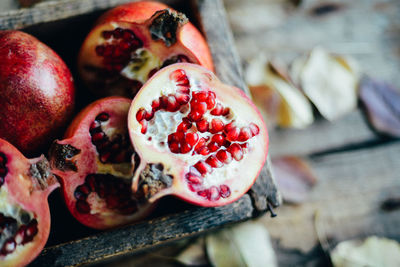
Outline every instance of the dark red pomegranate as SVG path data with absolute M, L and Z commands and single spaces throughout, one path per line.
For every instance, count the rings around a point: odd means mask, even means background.
M 184 14 L 178 12 L 159 2 L 149 2 L 143 1 L 124 4 L 113 9 L 104 14 L 98 21 L 96 25 L 88 35 L 81 48 L 79 56 L 78 65 L 81 76 L 88 86 L 98 95 L 118 95 L 133 97 L 145 81 L 161 68 L 177 62 L 190 62 L 202 65 L 210 70 L 214 70 L 210 52 L 207 43 L 200 33 L 188 20 Z
M 61 129 L 65 126 L 73 112 L 74 100 L 74 88 L 72 76 L 62 59 L 51 49 L 32 36 L 18 31 L 0 31 L 0 137 L 5 139 L 14 145 L 22 152 L 28 155 L 36 154 L 45 147 L 55 138 Z
M 0 266 L 25 266 L 35 258 L 42 250 L 48 238 L 50 227 L 50 218 L 49 207 L 47 203 L 47 197 L 59 184 L 54 176 L 50 171 L 48 162 L 43 156 L 33 159 L 27 159 L 13 146 L 5 140 L 0 139 Z
M 247 96 L 239 89 L 221 83 L 213 73 L 197 65 L 185 63 L 180 63 L 166 67 L 151 78 L 142 88 L 133 100 L 128 117 L 128 128 L 133 145 L 141 160 L 133 180 L 133 190 L 141 192 L 151 202 L 169 194 L 177 196 L 189 202 L 203 206 L 220 206 L 237 200 L 251 187 L 265 162 L 268 150 L 268 134 L 260 114 Z
M 82 223 L 92 228 L 105 229 L 125 224 L 143 218 L 152 210 L 147 203 L 141 203 L 133 194 L 131 190 L 131 178 L 139 163 L 139 159 L 131 146 L 127 126 L 127 116 L 131 100 L 123 97 L 108 97 L 92 103 L 79 113 L 66 132 L 65 139 L 54 143 L 49 153 L 50 161 L 54 174 L 60 177 L 62 185 L 64 198 L 68 208 L 74 217 Z

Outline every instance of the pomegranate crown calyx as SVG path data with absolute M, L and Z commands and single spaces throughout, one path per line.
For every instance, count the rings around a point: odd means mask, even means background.
M 151 34 L 152 39 L 156 41 L 161 39 L 167 47 L 169 47 L 175 44 L 177 40 L 176 36 L 177 34 L 177 30 L 181 27 L 188 22 L 188 18 L 182 13 L 169 9 L 166 9 L 155 12 L 154 15 L 150 18 L 151 24 L 150 22 L 149 30 Z

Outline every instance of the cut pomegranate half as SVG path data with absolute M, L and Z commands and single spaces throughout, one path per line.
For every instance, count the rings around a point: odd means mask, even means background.
M 55 142 L 50 151 L 50 162 L 54 173 L 61 178 L 64 198 L 68 208 L 76 219 L 87 226 L 98 229 L 105 229 L 121 225 L 138 220 L 146 216 L 153 209 L 146 203 L 141 203 L 133 194 L 131 190 L 131 180 L 134 170 L 139 165 L 139 160 L 130 143 L 127 126 L 127 116 L 131 100 L 123 97 L 108 97 L 92 103 L 79 113 L 67 130 L 64 140 Z M 134 158 L 133 164 L 130 162 Z
M 79 54 L 78 65 L 81 76 L 88 86 L 95 93 L 102 96 L 117 95 L 133 97 L 147 79 L 153 75 L 157 70 L 171 64 L 179 62 L 189 62 L 199 64 L 213 71 L 213 66 L 210 52 L 207 43 L 198 30 L 189 22 L 185 15 L 176 11 L 161 3 L 155 2 L 135 2 L 119 6 L 109 11 L 102 16 L 84 41 Z
M 35 258 L 42 250 L 48 238 L 50 227 L 50 218 L 49 207 L 47 201 L 48 196 L 53 190 L 59 186 L 58 181 L 50 171 L 49 163 L 43 156 L 35 159 L 27 159 L 13 146 L 5 140 L 0 139 L 0 266 L 25 266 Z
M 142 192 L 150 202 L 169 194 L 177 196 L 189 202 L 203 206 L 219 206 L 235 201 L 247 192 L 256 179 L 266 159 L 268 148 L 268 134 L 262 118 L 252 102 L 240 89 L 221 83 L 213 73 L 197 65 L 185 63 L 178 63 L 165 68 L 152 77 L 142 88 L 132 102 L 128 117 L 128 127 L 132 142 L 141 160 L 133 181 L 133 190 Z

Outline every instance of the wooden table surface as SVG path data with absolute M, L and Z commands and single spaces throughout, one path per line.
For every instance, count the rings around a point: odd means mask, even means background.
M 374 234 L 400 240 L 400 210 L 389 212 L 382 211 L 380 207 L 382 202 L 389 197 L 400 197 L 400 142 L 396 140 L 385 140 L 376 135 L 367 125 L 359 109 L 332 123 L 319 118 L 313 125 L 304 130 L 270 130 L 271 158 L 285 155 L 298 155 L 307 160 L 318 178 L 318 182 L 305 203 L 297 206 L 285 204 L 277 210 L 278 217 L 272 219 L 266 216 L 260 219 L 274 239 L 279 262 L 281 266 L 289 266 L 310 264 L 311 266 L 324 265 L 327 261 L 319 244 L 319 238 L 326 238 L 330 241 L 324 247 L 331 248 L 340 241 L 352 238 L 359 238 Z M 239 53 L 245 67 L 247 62 L 261 53 L 288 63 L 296 57 L 311 50 L 315 46 L 321 46 L 333 52 L 353 57 L 359 64 L 362 71 L 376 78 L 387 80 L 400 89 L 400 1 L 365 0 L 341 1 L 301 1 L 300 6 L 294 7 L 291 3 L 297 1 L 272 0 L 268 1 L 256 0 L 249 1 L 225 0 L 225 4 Z M 329 3 L 335 3 L 339 9 L 318 16 L 312 11 Z

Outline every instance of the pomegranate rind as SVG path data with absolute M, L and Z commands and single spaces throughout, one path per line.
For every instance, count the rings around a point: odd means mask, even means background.
M 0 103 L 0 137 L 13 144 L 25 155 L 35 155 L 49 144 L 65 126 L 72 115 L 74 107 L 75 89 L 72 76 L 64 61 L 49 47 L 34 37 L 24 32 L 11 31 L 0 31 L 0 90 L 1 94 Z
M 88 174 L 109 174 L 128 178 L 133 174 L 134 165 L 131 166 L 130 170 L 119 171 L 118 166 L 106 163 L 102 164 L 97 157 L 98 153 L 95 146 L 92 142 L 89 130 L 91 124 L 100 113 L 108 113 L 110 116 L 108 127 L 113 128 L 117 128 L 122 123 L 126 124 L 126 117 L 131 101 L 130 99 L 121 97 L 108 97 L 95 101 L 82 110 L 75 118 L 66 132 L 64 140 L 55 142 L 59 145 L 70 145 L 80 151 L 69 160 L 77 167 L 77 170 L 67 169 L 62 170 L 56 167 L 55 163 L 57 155 L 50 155 L 50 161 L 52 165 L 54 174 L 60 177 L 62 187 L 63 195 L 66 205 L 73 216 L 81 223 L 89 227 L 97 229 L 107 229 L 127 224 L 141 219 L 147 216 L 153 209 L 153 205 L 145 203 L 139 205 L 138 209 L 135 213 L 128 215 L 118 213 L 108 210 L 101 213 L 92 211 L 88 214 L 81 213 L 75 208 L 77 200 L 74 195 L 76 187 L 84 183 L 85 179 Z
M 0 139 L 0 152 L 4 153 L 7 159 L 7 164 L 8 172 L 5 177 L 5 181 L 0 190 L 5 190 L 8 199 L 7 201 L 9 205 L 19 205 L 22 209 L 35 215 L 38 225 L 38 232 L 35 236 L 32 241 L 16 248 L 15 251 L 5 256 L 0 256 L 0 265 L 14 267 L 25 266 L 38 256 L 47 241 L 50 230 L 50 213 L 47 201 L 48 195 L 56 188 L 60 186 L 57 180 L 53 176 L 44 182 L 48 184 L 42 184 L 43 188 L 38 187 L 29 175 L 30 166 L 44 159 L 44 156 L 33 159 L 26 159 L 14 146 L 3 139 Z
M 211 53 L 205 39 L 195 26 L 189 22 L 186 23 L 177 29 L 177 42 L 171 46 L 167 47 L 161 40 L 157 41 L 152 40 L 148 27 L 155 12 L 165 9 L 174 10 L 166 5 L 158 2 L 152 2 L 144 1 L 124 4 L 117 7 L 107 12 L 101 16 L 94 27 L 85 39 L 79 52 L 78 61 L 78 69 L 83 79 L 92 90 L 96 90 L 96 94 L 103 95 L 109 94 L 109 92 L 102 92 L 94 85 L 99 82 L 97 76 L 92 72 L 87 70 L 86 66 L 96 67 L 100 68 L 104 67 L 103 62 L 103 58 L 98 56 L 95 48 L 103 42 L 102 31 L 111 31 L 117 28 L 130 29 L 143 43 L 143 47 L 147 49 L 162 62 L 163 62 L 172 56 L 181 54 L 187 56 L 190 61 L 196 64 L 199 64 L 212 71 L 214 70 Z M 114 87 L 114 95 L 127 95 L 122 88 Z
M 141 173 L 145 168 L 147 164 L 154 164 L 161 163 L 168 174 L 173 177 L 173 186 L 161 190 L 149 199 L 150 203 L 166 195 L 174 195 L 193 204 L 210 207 L 223 205 L 233 202 L 245 194 L 255 181 L 266 161 L 268 150 L 268 133 L 262 117 L 256 107 L 243 91 L 235 87 L 223 84 L 212 72 L 198 65 L 185 63 L 180 63 L 166 67 L 158 72 L 143 86 L 134 99 L 130 108 L 128 118 L 128 127 L 132 143 L 141 160 L 139 168 L 135 171 L 132 190 L 137 192 Z M 213 178 L 219 180 L 230 187 L 231 193 L 229 197 L 212 200 L 205 199 L 195 192 L 189 190 L 185 176 L 189 171 L 190 166 L 196 163 L 199 157 L 194 160 L 190 159 L 191 154 L 175 154 L 170 151 L 167 145 L 161 146 L 149 141 L 147 136 L 143 135 L 141 125 L 136 118 L 137 112 L 141 109 L 151 110 L 151 101 L 164 94 L 173 93 L 176 85 L 169 78 L 171 73 L 180 69 L 184 70 L 189 78 L 191 85 L 196 84 L 200 88 L 210 88 L 215 92 L 217 100 L 229 107 L 232 112 L 237 114 L 235 121 L 240 125 L 245 125 L 251 122 L 259 126 L 259 133 L 248 141 L 251 146 L 243 159 L 238 162 L 234 160 L 231 166 L 227 164 L 226 171 Z M 166 144 L 167 140 L 162 140 Z

